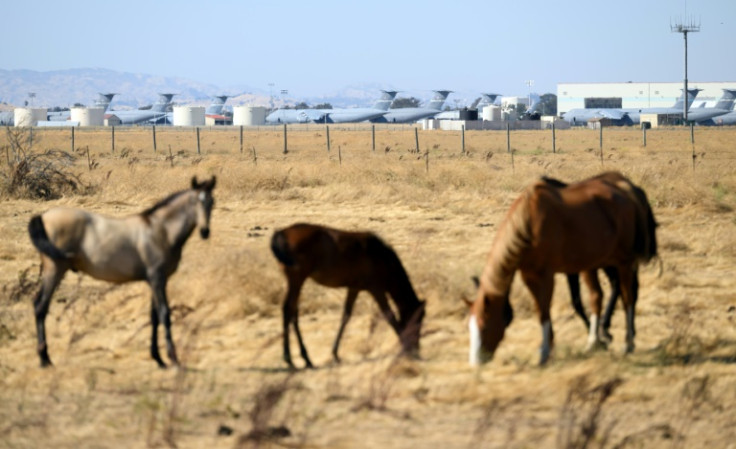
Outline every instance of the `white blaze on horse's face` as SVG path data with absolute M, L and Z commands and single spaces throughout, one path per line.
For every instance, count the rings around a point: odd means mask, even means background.
M 198 192 L 197 201 L 197 225 L 200 232 L 200 236 L 204 239 L 208 239 L 210 231 L 209 226 L 211 212 L 214 205 L 214 200 L 211 191 L 207 190 L 202 190 Z
M 487 351 L 483 346 L 481 332 L 478 322 L 474 313 L 472 312 L 468 321 L 468 325 L 470 337 L 469 356 L 469 363 L 472 365 L 477 366 L 485 363 L 489 361 L 493 358 L 493 351 Z

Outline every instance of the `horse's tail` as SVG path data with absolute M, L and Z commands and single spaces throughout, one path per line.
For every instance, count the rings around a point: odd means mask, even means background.
M 294 265 L 295 262 L 287 239 L 283 231 L 275 231 L 271 240 L 271 250 L 278 261 L 287 266 Z
M 637 201 L 638 205 L 637 233 L 635 239 L 635 251 L 638 257 L 645 262 L 649 262 L 652 258 L 656 257 L 658 253 L 656 235 L 656 229 L 658 225 L 654 217 L 652 209 L 644 190 L 637 186 L 632 184 L 632 189 Z
M 61 260 L 68 259 L 68 255 L 58 248 L 50 241 L 45 229 L 42 217 L 39 215 L 34 215 L 31 219 L 28 225 L 28 229 L 31 240 L 34 246 L 42 253 L 55 260 Z

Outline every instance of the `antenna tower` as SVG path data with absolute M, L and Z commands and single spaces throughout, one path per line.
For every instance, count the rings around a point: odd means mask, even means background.
M 696 23 L 691 17 L 687 19 L 678 21 L 671 23 L 670 27 L 672 32 L 682 33 L 684 38 L 684 74 L 684 87 L 683 96 L 684 100 L 683 111 L 683 119 L 686 124 L 688 120 L 689 99 L 687 69 L 688 65 L 687 61 L 688 61 L 687 39 L 688 33 L 696 32 L 700 32 L 700 22 Z

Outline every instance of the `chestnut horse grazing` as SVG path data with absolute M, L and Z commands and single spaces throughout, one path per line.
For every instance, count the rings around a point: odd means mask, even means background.
M 174 365 L 178 362 L 170 328 L 170 314 L 166 293 L 167 278 L 175 272 L 180 262 L 183 246 L 197 226 L 203 239 L 208 239 L 210 216 L 214 203 L 212 192 L 216 180 L 214 176 L 209 180 L 201 183 L 192 177 L 191 189 L 176 192 L 141 213 L 123 218 L 111 218 L 78 209 L 56 208 L 31 218 L 28 228 L 31 240 L 41 255 L 41 287 L 34 300 L 39 355 L 42 368 L 50 365 L 45 334 L 45 320 L 53 293 L 68 270 L 84 272 L 97 279 L 118 283 L 142 280 L 149 284 L 152 290 L 151 313 L 152 336 L 150 354 L 162 369 L 166 367 L 159 354 L 157 338 L 158 324 L 164 324 L 168 358 Z
M 599 323 L 602 295 L 596 269 L 611 266 L 617 270 L 627 321 L 626 352 L 634 350 L 634 279 L 638 264 L 649 260 L 656 255 L 656 224 L 649 204 L 643 191 L 618 172 L 607 172 L 597 176 L 562 188 L 541 180 L 527 188 L 514 202 L 497 232 L 483 272 L 475 301 L 470 304 L 470 364 L 480 364 L 491 359 L 513 317 L 509 293 L 514 274 L 518 270 L 536 302 L 543 331 L 540 364 L 548 361 L 554 338 L 550 317 L 550 310 L 555 273 L 580 273 L 591 291 L 591 314 L 588 347 L 601 343 Z
M 309 368 L 313 367 L 302 339 L 298 323 L 298 304 L 300 291 L 305 281 L 310 278 L 322 285 L 330 287 L 348 287 L 341 324 L 332 351 L 335 362 L 339 362 L 338 350 L 341 337 L 351 315 L 353 307 L 359 292 L 365 290 L 373 296 L 384 316 L 399 337 L 404 353 L 418 353 L 421 326 L 425 311 L 425 302 L 418 299 L 405 270 L 395 251 L 372 232 L 349 232 L 312 224 L 295 224 L 272 234 L 271 246 L 272 252 L 279 262 L 287 279 L 288 286 L 283 308 L 283 358 L 289 366 L 293 367 L 289 343 L 289 326 L 293 324 L 302 356 Z M 398 321 L 388 302 L 387 293 L 391 296 L 399 315 Z
M 611 341 L 612 337 L 609 331 L 610 327 L 611 318 L 614 312 L 616 303 L 621 293 L 620 284 L 617 271 L 615 267 L 605 267 L 603 270 L 609 280 L 611 288 L 611 292 L 601 321 L 602 333 L 606 340 Z M 585 312 L 581 299 L 579 277 L 579 273 L 571 273 L 567 275 L 568 284 L 571 296 L 571 302 L 576 313 L 581 319 L 588 330 L 590 329 L 590 322 Z M 554 178 L 543 176 L 542 180 L 550 185 L 562 188 L 567 187 L 568 184 Z M 635 270 L 634 277 L 633 300 L 635 305 L 638 296 L 638 274 Z M 648 201 L 645 192 L 636 186 L 632 186 L 642 201 L 648 204 Z M 656 246 L 656 239 L 652 241 Z M 600 176 L 606 176 L 606 173 Z

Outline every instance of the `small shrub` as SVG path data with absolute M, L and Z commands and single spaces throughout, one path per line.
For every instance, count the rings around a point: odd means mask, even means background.
M 24 198 L 49 200 L 58 198 L 65 194 L 89 193 L 91 187 L 84 184 L 72 170 L 76 157 L 72 154 L 61 150 L 49 149 L 42 152 L 31 152 L 30 133 L 23 129 L 7 128 L 7 138 L 9 145 L 4 146 L 5 160 L 0 170 L 0 195 L 15 198 Z

